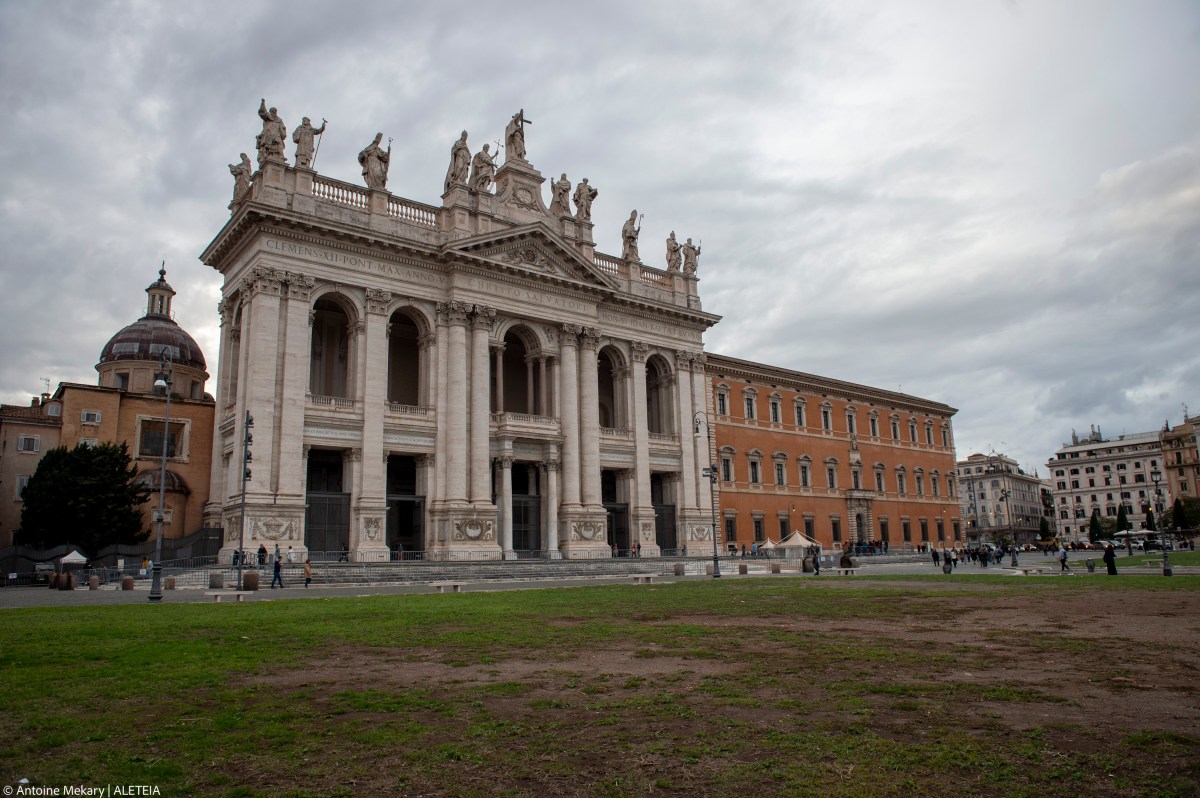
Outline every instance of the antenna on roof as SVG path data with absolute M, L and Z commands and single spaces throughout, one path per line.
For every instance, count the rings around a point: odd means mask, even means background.
M 42 376 L 41 380 L 44 384 L 46 393 L 50 393 L 50 379 Z

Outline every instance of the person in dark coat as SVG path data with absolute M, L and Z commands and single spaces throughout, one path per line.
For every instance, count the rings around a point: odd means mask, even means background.
M 271 585 L 272 590 L 276 587 L 277 582 L 280 589 L 284 588 L 284 585 L 282 577 L 282 562 L 280 559 L 276 558 L 273 563 L 273 577 Z
M 1109 575 L 1117 575 L 1117 570 L 1115 562 L 1116 557 L 1114 545 L 1108 544 L 1105 549 L 1103 557 Z

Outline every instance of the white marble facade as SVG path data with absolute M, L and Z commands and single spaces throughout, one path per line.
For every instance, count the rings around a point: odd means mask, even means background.
M 699 472 L 709 460 L 706 439 L 693 437 L 693 416 L 708 409 L 702 335 L 719 318 L 700 309 L 696 275 L 595 253 L 589 213 L 570 213 L 563 200 L 546 204 L 540 173 L 523 157 L 511 157 L 495 172 L 495 192 L 472 189 L 449 173 L 440 207 L 323 177 L 274 157 L 266 160 L 230 206 L 232 216 L 201 257 L 224 276 L 213 476 L 205 520 L 225 528 L 225 560 L 239 543 L 242 420 L 248 410 L 254 417 L 251 476 L 246 486 L 245 548 L 293 548 L 300 553 L 345 549 L 353 561 L 384 561 L 400 548 L 427 558 L 604 557 L 639 546 L 643 557 L 668 549 L 711 546 L 707 489 Z

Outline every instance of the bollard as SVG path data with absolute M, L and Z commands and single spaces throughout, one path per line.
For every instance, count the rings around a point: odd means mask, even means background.
M 802 573 L 812 573 L 814 570 L 813 560 L 812 557 L 805 557 L 802 561 Z
M 49 589 L 53 590 L 58 588 L 58 583 L 60 575 L 58 572 L 53 572 L 49 574 L 48 581 Z
M 134 577 L 127 575 L 121 578 L 121 589 L 124 591 L 130 591 L 134 590 L 135 584 Z
M 60 574 L 58 582 L 58 589 L 64 591 L 73 590 L 75 586 L 75 577 L 73 573 L 65 573 Z
M 240 589 L 244 591 L 257 591 L 259 588 L 259 572 L 251 570 L 243 573 L 243 583 Z
M 686 571 L 686 567 L 684 563 L 674 563 L 674 576 L 684 576 Z
M 713 576 L 713 565 L 709 562 L 705 567 L 706 575 L 710 577 Z
M 217 590 L 224 589 L 224 575 L 218 572 L 210 572 L 209 577 L 209 590 Z
M 88 584 L 89 590 L 99 590 L 100 584 L 98 575 L 91 575 L 88 580 Z
M 173 576 L 169 576 L 164 578 L 164 590 L 176 590 L 176 578 Z
M 747 564 L 741 561 L 738 565 L 738 575 L 746 575 L 748 571 L 747 570 Z
M 781 574 L 781 564 L 773 560 L 770 564 L 770 573 L 775 574 Z

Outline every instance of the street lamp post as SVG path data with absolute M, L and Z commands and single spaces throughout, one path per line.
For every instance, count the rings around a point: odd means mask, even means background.
M 712 526 L 711 530 L 713 549 L 713 578 L 721 578 L 719 562 L 717 538 L 718 532 L 715 502 L 715 487 L 718 477 L 718 465 L 711 462 L 706 470 L 710 483 L 710 501 Z M 708 458 L 712 460 L 712 434 L 711 423 L 704 411 L 697 411 L 693 416 L 695 438 L 700 438 L 700 424 L 704 424 Z
M 161 389 L 165 392 L 166 402 L 160 470 L 159 495 L 159 502 L 157 514 L 157 531 L 156 554 L 152 569 L 152 582 L 149 600 L 153 602 L 159 601 L 163 598 L 161 581 L 162 563 L 163 531 L 165 504 L 166 467 L 168 453 L 171 392 L 173 373 L 173 365 L 165 346 L 160 357 L 160 373 L 154 384 L 155 389 Z
M 237 581 L 237 590 L 243 590 L 243 573 L 245 553 L 244 548 L 246 483 L 251 478 L 251 472 L 248 466 L 252 460 L 250 449 L 253 439 L 250 429 L 254 426 L 254 421 L 250 412 L 246 410 L 244 424 L 244 432 L 240 502 L 238 562 Z
M 1162 506 L 1159 486 L 1162 478 L 1162 473 L 1155 467 L 1151 473 L 1151 479 L 1154 486 L 1154 497 L 1153 506 L 1157 516 L 1157 524 L 1161 525 Z M 1169 560 L 1169 553 L 1166 547 L 1166 539 L 1164 535 L 1160 535 L 1160 539 L 1163 543 L 1162 548 L 1162 571 L 1164 576 L 1171 576 L 1173 572 Z

